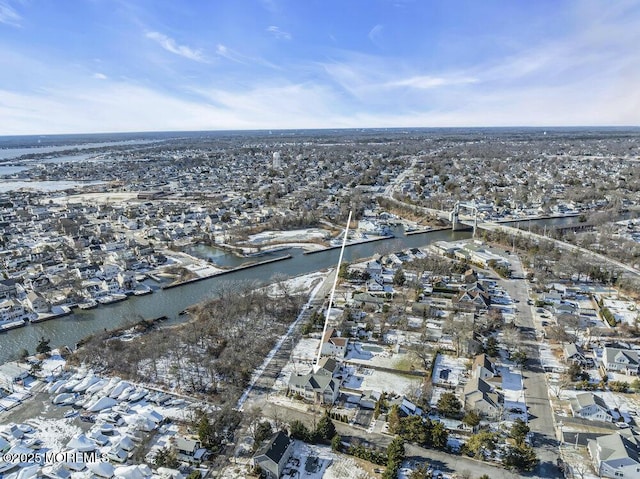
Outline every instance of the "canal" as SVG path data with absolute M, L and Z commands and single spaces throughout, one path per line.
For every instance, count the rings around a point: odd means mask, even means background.
M 258 266 L 174 288 L 163 290 L 158 289 L 151 295 L 131 297 L 126 301 L 85 311 L 76 309 L 72 315 L 40 323 L 30 324 L 25 327 L 0 334 L 0 363 L 16 358 L 23 348 L 33 354 L 41 337 L 51 339 L 51 347 L 73 346 L 82 338 L 105 329 L 114 329 L 136 321 L 164 316 L 169 318 L 166 324 L 182 321 L 184 317 L 178 314 L 186 308 L 214 296 L 222 288 L 228 288 L 238 283 L 251 282 L 257 285 L 267 284 L 275 276 L 293 277 L 337 266 L 339 249 L 305 255 L 301 249 L 295 248 L 256 258 L 241 258 L 222 252 L 201 250 L 199 255 L 206 255 L 216 264 L 223 267 L 237 267 L 244 263 L 292 255 L 291 259 Z M 393 232 L 397 235 L 392 239 L 349 246 L 345 251 L 345 261 L 351 262 L 360 259 L 409 248 L 426 246 L 437 241 L 448 241 L 471 238 L 471 231 L 453 232 L 449 230 L 429 232 L 406 236 L 401 230 Z
M 234 284 L 250 282 L 257 285 L 267 284 L 274 276 L 293 277 L 335 267 L 339 256 L 339 248 L 307 255 L 301 249 L 295 248 L 261 256 L 257 258 L 241 258 L 219 250 L 197 245 L 189 252 L 196 256 L 207 258 L 216 265 L 225 268 L 234 268 L 246 263 L 276 258 L 291 254 L 291 259 L 265 264 L 167 290 L 157 290 L 151 295 L 131 297 L 126 301 L 86 311 L 76 309 L 71 315 L 41 323 L 30 324 L 25 327 L 0 334 L 0 363 L 16 358 L 23 348 L 33 354 L 41 337 L 51 339 L 51 347 L 73 346 L 82 338 L 100 331 L 117 328 L 140 320 L 166 316 L 169 320 L 164 324 L 171 324 L 185 320 L 179 313 L 190 306 L 212 297 L 223 288 L 232 288 Z M 438 241 L 450 241 L 471 238 L 471 231 L 460 231 L 442 230 L 405 236 L 401 228 L 393 231 L 396 237 L 391 239 L 348 246 L 345 251 L 345 261 L 351 262 L 378 254 L 383 254 L 408 248 L 423 247 Z M 578 223 L 578 217 L 565 217 L 509 223 L 510 225 L 526 229 L 529 224 L 554 226 Z

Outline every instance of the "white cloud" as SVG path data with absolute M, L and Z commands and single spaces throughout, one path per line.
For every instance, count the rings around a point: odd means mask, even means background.
M 407 87 L 419 89 L 429 89 L 448 86 L 476 83 L 478 80 L 471 77 L 452 77 L 430 76 L 413 76 L 413 77 L 392 81 L 385 84 L 385 86 L 392 87 Z
M 271 25 L 265 30 L 270 33 L 278 39 L 291 40 L 292 38 L 291 34 L 282 30 L 279 27 Z
M 10 6 L 8 2 L 0 0 L 0 22 L 9 25 L 18 27 L 22 25 L 20 25 L 21 16 Z
M 175 40 L 159 32 L 154 31 L 146 33 L 146 37 L 158 43 L 164 49 L 172 53 L 194 61 L 205 63 L 207 62 L 201 51 L 189 47 L 184 45 L 178 45 Z
M 93 78 L 101 80 L 107 80 L 108 78 L 105 74 L 98 72 L 97 72 L 93 74 Z

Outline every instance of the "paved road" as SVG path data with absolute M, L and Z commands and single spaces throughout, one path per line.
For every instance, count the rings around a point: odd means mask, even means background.
M 529 296 L 529 285 L 525 279 L 513 279 L 511 280 L 501 281 L 501 286 L 508 292 L 512 299 L 517 299 L 518 311 L 516 315 L 516 324 L 525 334 L 521 344 L 524 346 L 529 359 L 523 371 L 526 403 L 530 414 L 529 426 L 534 434 L 534 440 L 533 444 L 540 459 L 540 465 L 534 473 L 538 477 L 544 478 L 563 477 L 555 464 L 559 455 L 558 444 L 552 410 L 550 402 L 546 375 L 541 365 L 539 353 L 539 345 L 535 338 L 535 326 L 531 307 L 526 304 Z M 520 260 L 512 255 L 510 259 L 514 275 L 518 278 L 525 278 Z
M 514 479 L 522 476 L 507 471 L 500 466 L 488 464 L 463 456 L 451 454 L 442 451 L 424 448 L 407 443 L 405 450 L 407 459 L 430 463 L 435 469 L 451 473 L 455 472 L 460 473 L 467 471 L 471 473 L 473 478 L 486 474 L 493 479 Z M 345 441 L 357 440 L 366 445 L 374 445 L 380 448 L 386 448 L 394 438 L 388 435 L 372 432 L 346 424 L 334 421 L 337 431 Z M 303 411 L 296 409 L 291 409 L 278 404 L 266 403 L 263 410 L 266 416 L 277 414 L 279 418 L 286 418 L 286 421 L 300 420 L 310 428 L 314 427 L 314 422 L 320 419 L 322 413 L 319 407 L 316 413 Z
M 551 238 L 527 231 L 502 224 L 488 222 L 478 223 L 478 227 L 482 229 L 496 230 L 500 230 L 512 235 L 521 235 L 538 240 L 543 240 L 552 241 L 561 249 L 568 251 L 577 251 L 583 254 L 599 260 L 616 266 L 626 272 L 636 276 L 640 275 L 640 270 L 636 269 L 629 265 L 581 247 L 556 239 Z

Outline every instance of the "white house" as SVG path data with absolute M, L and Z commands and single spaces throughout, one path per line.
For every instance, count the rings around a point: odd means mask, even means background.
M 570 401 L 570 405 L 573 416 L 594 421 L 598 421 L 613 422 L 613 417 L 606 404 L 602 398 L 590 392 L 576 394 L 576 397 Z
M 339 337 L 337 331 L 333 328 L 328 329 L 323 338 L 321 346 L 321 355 L 342 358 L 345 356 L 347 350 L 348 338 Z
M 640 479 L 640 460 L 638 452 L 640 446 L 636 437 L 630 434 L 615 433 L 610 435 L 602 436 L 588 442 L 588 450 L 594 464 L 595 469 L 599 477 L 612 478 Z
M 616 372 L 633 375 L 637 375 L 639 370 L 639 356 L 638 351 L 627 349 L 605 347 L 602 356 L 602 365 L 606 372 Z

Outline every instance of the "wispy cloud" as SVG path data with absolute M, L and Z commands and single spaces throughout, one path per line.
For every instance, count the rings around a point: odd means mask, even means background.
M 384 86 L 393 87 L 407 87 L 419 89 L 429 89 L 448 86 L 469 84 L 478 82 L 477 78 L 467 77 L 453 77 L 431 76 L 413 76 L 413 77 L 387 82 Z
M 99 72 L 97 72 L 93 74 L 93 78 L 95 79 L 102 80 L 106 80 L 108 79 L 107 75 L 104 74 Z
M 280 29 L 279 27 L 271 25 L 265 30 L 270 33 L 278 39 L 291 40 L 293 36 L 289 33 Z
M 158 43 L 164 49 L 172 53 L 194 61 L 206 63 L 206 59 L 200 50 L 194 49 L 185 45 L 180 45 L 173 39 L 159 32 L 154 31 L 146 33 L 146 37 Z
M 368 35 L 369 40 L 377 46 L 380 46 L 379 43 L 382 32 L 384 27 L 380 24 L 376 24 L 369 32 Z
M 0 0 L 0 23 L 17 27 L 21 27 L 20 20 L 22 19 L 20 15 L 10 5 L 7 1 Z
M 237 63 L 246 64 L 247 62 L 247 58 L 239 53 L 222 44 L 218 44 L 216 47 L 216 54 L 221 57 L 225 58 L 229 60 Z

